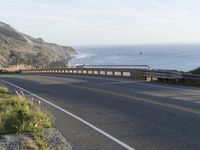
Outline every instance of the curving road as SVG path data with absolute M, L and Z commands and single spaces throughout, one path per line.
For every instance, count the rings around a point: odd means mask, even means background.
M 200 88 L 171 85 L 155 83 L 144 83 L 140 81 L 116 79 L 112 79 L 96 77 L 69 75 L 49 75 L 39 74 L 35 75 L 27 74 L 20 75 L 0 75 L 1 82 L 8 84 L 15 89 L 23 88 L 29 98 L 32 94 L 36 94 L 34 99 L 40 99 L 44 109 L 52 113 L 54 117 L 54 124 L 72 144 L 74 150 L 116 150 L 120 149 L 145 150 L 200 150 Z

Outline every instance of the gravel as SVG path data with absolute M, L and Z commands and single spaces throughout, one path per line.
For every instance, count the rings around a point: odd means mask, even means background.
M 47 129 L 44 133 L 44 136 L 46 140 L 47 144 L 55 150 L 72 150 L 72 148 L 70 144 L 62 135 L 59 131 L 54 128 L 49 128 L 51 129 Z
M 39 148 L 32 138 L 32 134 L 30 133 L 23 133 L 25 134 L 15 135 L 16 134 L 10 135 L 4 135 L 0 137 L 0 150 L 40 150 Z M 70 144 L 62 135 L 58 130 L 54 128 L 50 128 L 50 129 L 45 130 L 43 134 L 45 139 L 46 139 L 46 143 L 50 146 L 52 150 L 72 150 L 72 148 Z

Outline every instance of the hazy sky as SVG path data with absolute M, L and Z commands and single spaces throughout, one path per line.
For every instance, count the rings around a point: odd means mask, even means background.
M 118 44 L 158 43 L 186 43 L 200 42 L 200 0 L 0 0 L 0 20 L 9 24 L 21 31 L 36 37 L 41 37 L 47 41 L 53 42 L 65 45 L 85 45 Z

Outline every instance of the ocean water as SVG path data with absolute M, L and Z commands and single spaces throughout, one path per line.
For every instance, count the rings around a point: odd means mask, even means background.
M 175 44 L 171 45 L 128 45 L 96 46 L 79 46 L 75 47 L 79 54 L 79 55 L 70 62 L 71 65 L 127 65 L 149 65 L 151 69 L 170 69 L 184 71 L 188 71 L 198 67 L 200 67 L 200 44 Z

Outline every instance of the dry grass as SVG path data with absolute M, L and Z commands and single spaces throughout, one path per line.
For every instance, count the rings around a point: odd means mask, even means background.
M 0 86 L 0 134 L 18 134 L 27 132 L 31 132 L 33 133 L 33 137 L 36 142 L 40 147 L 42 150 L 46 150 L 49 149 L 45 142 L 44 137 L 43 139 L 42 133 L 46 128 L 50 128 L 52 125 L 52 121 L 51 117 L 47 113 L 42 111 L 39 107 L 34 105 L 33 103 L 27 100 L 26 99 L 23 95 L 13 95 L 9 90 L 9 89 L 3 86 Z

